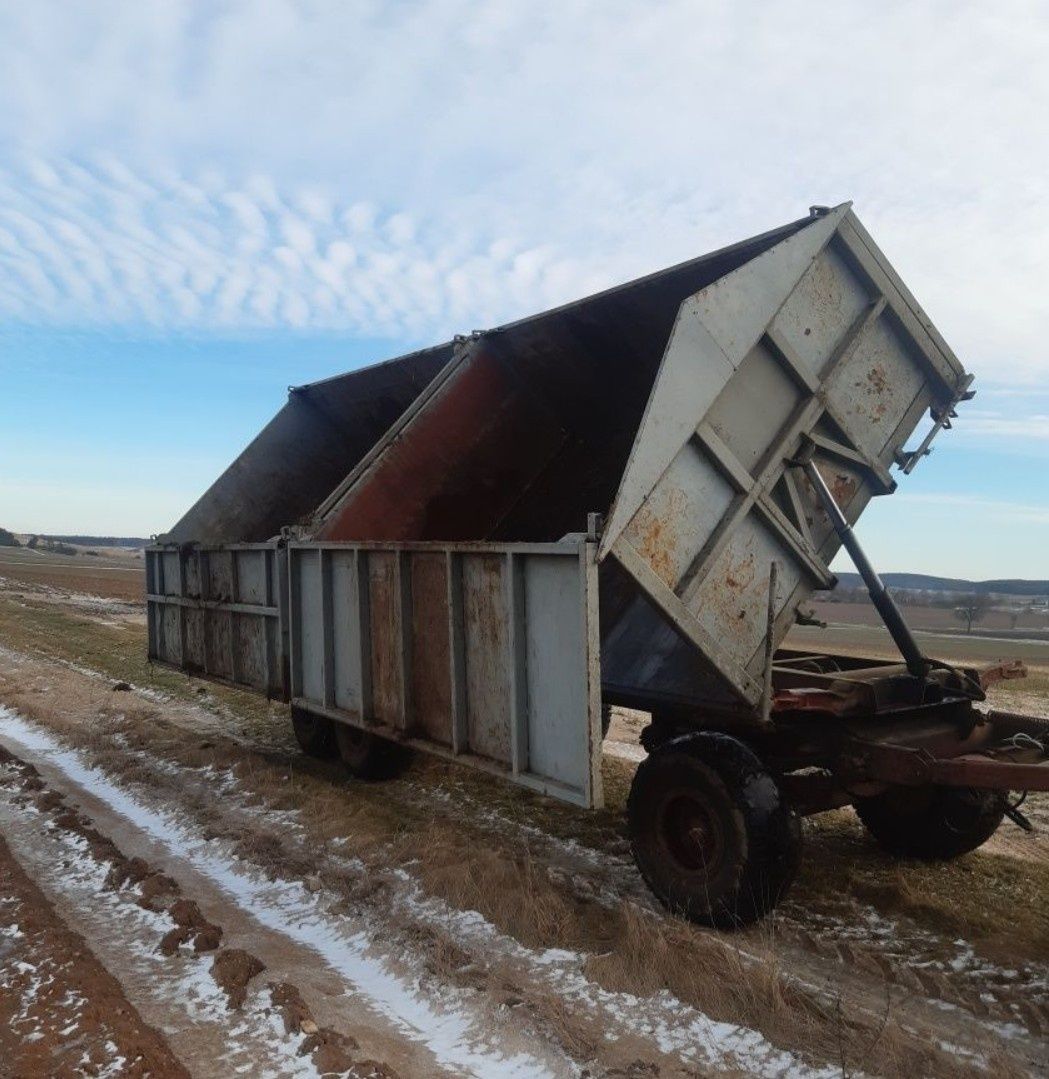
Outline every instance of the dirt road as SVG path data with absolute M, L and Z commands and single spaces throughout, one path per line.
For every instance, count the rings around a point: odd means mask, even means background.
M 657 910 L 635 873 L 622 829 L 621 804 L 638 752 L 636 714 L 617 714 L 604 760 L 608 811 L 580 812 L 440 762 L 420 760 L 400 780 L 378 786 L 349 781 L 337 768 L 298 756 L 281 708 L 146 667 L 136 609 L 101 611 L 70 593 L 63 604 L 18 584 L 0 593 L 0 742 L 9 755 L 0 767 L 0 828 L 15 864 L 55 919 L 39 945 L 62 963 L 62 933 L 81 940 L 84 957 L 126 1005 L 127 1026 L 85 1036 L 110 1066 L 139 1052 L 157 1075 L 415 1075 L 898 1075 L 1039 1074 L 1049 1068 L 1049 840 L 1004 829 L 984 850 L 945 867 L 901 866 L 882 858 L 847 810 L 809 822 L 803 876 L 776 920 L 736 937 L 705 933 Z M 5 951 L 0 936 L 0 979 L 18 975 L 18 953 Z M 20 1027 L 11 1037 L 24 1055 L 38 1042 Z M 1047 806 L 1035 802 L 1033 816 L 1049 824 Z

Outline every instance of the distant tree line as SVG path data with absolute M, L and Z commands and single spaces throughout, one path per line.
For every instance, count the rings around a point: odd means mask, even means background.
M 13 533 L 6 529 L 0 527 L 0 547 L 20 547 L 21 545 Z
M 52 553 L 70 556 L 78 555 L 77 549 L 56 539 L 33 534 L 27 542 L 27 548 Z
M 145 538 L 134 537 L 93 536 L 87 535 L 53 535 L 46 537 L 53 541 L 84 546 L 135 548 L 148 546 L 151 541 Z

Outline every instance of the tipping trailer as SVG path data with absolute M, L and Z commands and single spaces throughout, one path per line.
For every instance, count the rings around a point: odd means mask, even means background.
M 652 713 L 627 810 L 638 868 L 661 901 L 700 922 L 733 927 L 766 914 L 789 886 L 800 859 L 800 816 L 852 803 L 875 838 L 896 854 L 947 859 L 981 845 L 1007 814 L 1022 822 L 1006 791 L 1049 788 L 1049 729 L 1039 720 L 977 710 L 989 673 L 955 668 L 923 656 L 850 530 L 871 498 L 894 491 L 893 467 L 909 474 L 972 392 L 968 375 L 846 203 L 574 304 L 380 365 L 292 390 L 284 408 L 175 527 L 146 552 L 150 659 L 288 701 L 298 741 L 309 754 L 342 756 L 353 773 L 371 778 L 396 774 L 411 747 L 437 754 L 578 805 L 601 806 L 601 743 L 610 705 L 622 704 Z M 813 591 L 835 584 L 829 562 L 844 543 L 902 652 L 899 663 L 787 650 L 781 644 Z

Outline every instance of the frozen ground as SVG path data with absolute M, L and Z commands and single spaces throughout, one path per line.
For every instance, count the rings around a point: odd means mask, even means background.
M 152 1074 L 286 1074 L 566 1076 L 1043 1074 L 1049 1064 L 1049 935 L 1044 907 L 1049 852 L 1045 837 L 1003 831 L 985 850 L 945 869 L 895 866 L 879 856 L 847 811 L 811 825 L 806 868 L 779 918 L 733 938 L 699 931 L 659 911 L 636 875 L 617 808 L 639 754 L 640 714 L 616 714 L 604 764 L 613 810 L 587 815 L 441 763 L 421 761 L 402 779 L 379 787 L 346 781 L 337 768 L 298 757 L 281 710 L 175 676 L 151 677 L 140 663 L 141 629 L 132 619 L 93 618 L 93 602 L 58 589 L 29 596 L 21 584 L 0 593 L 0 744 L 12 755 L 0 769 L 0 826 L 10 867 L 37 890 L 51 917 L 25 953 L 25 916 L 0 903 L 0 979 L 33 1007 L 50 961 L 62 962 L 67 936 L 93 968 L 65 970 L 47 1017 L 14 1014 L 0 1047 L 29 1059 L 41 1042 L 84 1054 L 87 1066 L 140 1075 L 152 1059 Z M 125 1025 L 112 1030 L 82 1013 L 104 977 Z M 1049 812 L 1036 800 L 1031 815 L 1041 824 Z M 111 689 L 121 675 L 134 685 L 127 693 Z

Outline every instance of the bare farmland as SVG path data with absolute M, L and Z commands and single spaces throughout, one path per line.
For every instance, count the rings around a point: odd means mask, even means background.
M 110 1039 L 125 1059 L 136 1053 L 158 1074 L 230 1075 L 240 1068 L 275 1074 L 431 1075 L 986 1074 L 1037 1074 L 1049 1065 L 1049 840 L 1006 826 L 984 849 L 947 866 L 901 865 L 882 856 L 847 809 L 810 820 L 802 879 L 774 920 L 735 936 L 704 932 L 657 909 L 632 868 L 621 820 L 622 803 L 638 755 L 639 714 L 617 711 L 603 761 L 609 809 L 587 814 L 438 761 L 418 761 L 402 779 L 379 786 L 349 781 L 334 767 L 297 754 L 284 711 L 263 701 L 146 665 L 141 610 L 117 579 L 101 611 L 85 582 L 35 568 L 0 589 L 0 740 L 9 754 L 0 768 L 0 817 L 16 864 L 54 916 L 33 940 L 58 962 L 75 936 L 91 972 L 69 971 L 70 990 L 91 999 L 103 976 L 129 1021 L 116 1034 L 86 1025 L 85 1051 Z M 42 961 L 2 942 L 22 940 L 24 915 L 1 907 L 0 970 Z M 1023 691 L 1046 711 L 1045 646 L 1026 657 L 1037 677 L 1001 686 L 1001 701 Z M 872 627 L 816 629 L 822 647 L 881 648 Z M 1017 654 L 1014 643 L 944 637 L 976 662 Z M 1038 800 L 1029 810 L 1036 823 L 1049 825 L 1049 806 Z M 28 1025 L 10 1051 L 31 1052 Z

